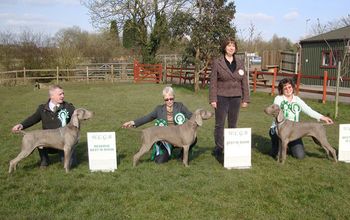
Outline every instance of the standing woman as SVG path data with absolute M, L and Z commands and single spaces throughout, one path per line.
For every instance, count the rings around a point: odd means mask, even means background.
M 221 44 L 221 51 L 223 55 L 213 61 L 210 81 L 209 96 L 209 101 L 211 105 L 215 110 L 215 128 L 214 132 L 215 146 L 213 154 L 219 161 L 222 161 L 222 156 L 224 145 L 224 131 L 226 116 L 228 119 L 228 128 L 236 128 L 240 107 L 247 107 L 249 100 L 249 90 L 247 73 L 244 69 L 244 61 L 239 59 L 235 56 L 237 49 L 237 42 L 232 38 L 228 38 Z

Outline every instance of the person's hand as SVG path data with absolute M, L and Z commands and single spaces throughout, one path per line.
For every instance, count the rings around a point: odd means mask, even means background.
M 122 126 L 122 128 L 129 128 L 134 126 L 135 124 L 135 122 L 133 121 L 127 121 L 129 122 L 125 122 Z
M 242 102 L 241 105 L 242 108 L 244 108 L 248 107 L 248 103 L 246 102 Z
M 22 124 L 18 124 L 16 125 L 12 128 L 12 132 L 16 133 L 17 132 L 23 129 L 23 125 Z
M 217 108 L 217 102 L 211 102 L 211 106 L 215 109 Z
M 328 124 L 333 124 L 334 123 L 332 119 L 328 117 L 324 116 L 323 117 L 322 115 L 321 120 L 327 123 Z

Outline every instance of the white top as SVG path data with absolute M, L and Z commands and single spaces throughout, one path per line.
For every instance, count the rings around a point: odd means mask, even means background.
M 285 118 L 291 121 L 298 122 L 300 121 L 300 112 L 303 112 L 313 118 L 319 121 L 320 121 L 323 115 L 315 111 L 310 107 L 301 99 L 297 96 L 294 95 L 290 103 L 284 95 L 277 95 L 274 100 L 274 104 L 276 104 L 280 107 L 284 114 Z M 271 127 L 275 127 L 276 125 L 274 120 L 271 126 Z

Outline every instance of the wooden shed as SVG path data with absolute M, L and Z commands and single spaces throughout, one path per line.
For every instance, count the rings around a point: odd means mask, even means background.
M 345 27 L 341 28 L 309 38 L 300 41 L 300 54 L 301 70 L 300 70 L 303 75 L 316 76 L 324 76 L 324 71 L 328 71 L 328 77 L 337 77 L 337 66 L 339 61 L 343 62 L 342 63 L 342 70 L 341 75 L 349 77 L 349 67 L 350 45 L 350 25 Z M 322 80 L 316 79 L 302 79 L 302 83 L 310 85 L 322 85 Z M 349 81 L 345 81 L 340 83 L 340 87 L 350 87 Z M 334 86 L 336 81 L 329 81 L 329 86 Z

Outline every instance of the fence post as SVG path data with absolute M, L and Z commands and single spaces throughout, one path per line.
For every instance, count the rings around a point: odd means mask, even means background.
M 324 71 L 323 84 L 323 90 L 322 103 L 324 104 L 326 103 L 327 87 L 328 75 L 328 71 Z
M 171 74 L 170 76 L 171 84 L 173 81 L 173 73 L 174 67 L 172 64 L 170 74 Z M 166 81 L 167 81 L 167 80 L 166 79 Z
M 135 58 L 134 63 L 134 83 L 138 83 L 140 80 L 140 72 L 141 66 L 140 68 L 140 64 Z
M 181 86 L 181 80 L 183 76 L 182 75 L 182 70 L 183 70 L 181 66 L 180 68 L 180 72 L 179 83 Z M 184 80 L 184 85 L 185 83 L 185 78 Z
M 254 94 L 256 92 L 257 80 L 256 82 L 257 76 L 257 68 L 254 69 L 253 80 L 253 90 Z
M 111 76 L 111 80 L 113 84 L 114 81 L 114 67 L 112 63 L 111 68 L 111 74 L 110 72 Z
M 300 88 L 301 78 L 301 73 L 297 73 L 296 89 L 296 95 L 299 95 Z
M 275 90 L 275 84 L 277 77 L 277 67 L 274 67 L 273 77 L 271 89 L 271 95 L 274 96 Z
M 27 68 L 23 67 L 23 81 L 25 85 L 26 83 L 26 69 Z
M 89 68 L 90 67 L 86 66 L 86 78 L 87 84 L 89 81 Z
M 57 65 L 56 70 L 56 84 L 58 84 L 59 80 L 59 68 Z
M 162 81 L 163 77 L 162 73 L 163 69 L 163 67 L 161 63 L 159 67 L 159 72 L 158 83 L 160 83 Z
M 126 70 L 127 68 L 127 64 L 126 63 L 122 63 L 121 66 L 122 70 L 121 74 L 119 71 L 120 75 L 120 79 L 127 79 L 127 70 Z

